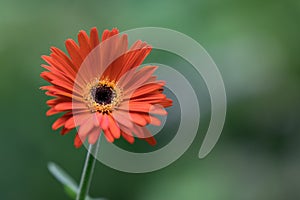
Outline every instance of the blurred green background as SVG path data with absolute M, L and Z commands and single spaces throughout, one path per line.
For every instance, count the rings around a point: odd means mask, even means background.
M 218 66 L 224 79 L 228 97 L 228 109 L 226 123 L 220 140 L 209 156 L 202 160 L 198 159 L 197 154 L 209 120 L 209 112 L 203 113 L 199 134 L 191 147 L 181 158 L 171 165 L 161 170 L 145 174 L 128 174 L 111 169 L 98 162 L 96 168 L 90 192 L 92 196 L 103 196 L 113 200 L 125 199 L 132 200 L 179 200 L 186 199 L 197 200 L 201 199 L 218 200 L 258 200 L 300 199 L 300 125 L 299 121 L 300 101 L 299 87 L 300 81 L 300 1 L 260 0 L 249 1 L 229 0 L 212 0 L 186 1 L 182 0 L 122 1 L 95 1 L 62 0 L 42 1 L 0 0 L 0 81 L 1 103 L 0 178 L 0 199 L 6 200 L 29 199 L 68 199 L 61 186 L 50 174 L 47 169 L 47 163 L 54 160 L 79 181 L 86 150 L 82 148 L 78 150 L 73 147 L 74 132 L 62 137 L 58 133 L 51 130 L 51 125 L 56 117 L 45 117 L 46 107 L 45 102 L 48 98 L 38 88 L 47 83 L 38 76 L 42 70 L 40 66 L 43 62 L 39 56 L 49 54 L 50 45 L 64 49 L 64 39 L 75 38 L 80 29 L 88 30 L 95 25 L 100 30 L 117 27 L 122 31 L 137 27 L 154 26 L 169 28 L 185 33 L 199 42 L 210 54 Z M 187 76 L 192 69 L 189 65 L 163 53 L 153 52 L 149 59 L 161 63 L 182 66 L 182 70 Z M 199 94 L 204 110 L 209 111 L 209 97 L 204 88 L 203 95 Z M 166 130 L 163 134 L 168 135 L 171 131 Z M 191 77 L 194 81 L 198 78 Z

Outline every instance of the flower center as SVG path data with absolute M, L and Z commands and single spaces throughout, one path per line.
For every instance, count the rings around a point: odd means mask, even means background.
M 114 109 L 114 108 L 118 106 L 122 100 L 122 90 L 118 87 L 114 81 L 111 81 L 107 79 L 103 79 L 105 80 L 96 80 L 87 85 L 86 91 L 83 97 L 87 105 L 91 112 L 99 112 L 103 114 L 107 114 L 111 113 Z
M 96 88 L 94 96 L 94 99 L 97 103 L 102 104 L 110 104 L 112 101 L 115 95 L 115 92 L 114 92 L 112 87 L 107 86 L 103 85 L 101 85 L 97 88 Z

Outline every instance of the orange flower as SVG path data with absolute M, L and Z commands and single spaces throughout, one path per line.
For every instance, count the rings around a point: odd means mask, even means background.
M 51 47 L 52 53 L 48 56 L 41 56 L 49 64 L 41 66 L 48 70 L 41 73 L 41 77 L 48 81 L 52 85 L 40 87 L 45 90 L 47 95 L 55 98 L 47 101 L 50 108 L 47 112 L 47 116 L 60 113 L 65 113 L 53 123 L 52 128 L 55 130 L 62 127 L 61 134 L 64 135 L 74 128 L 78 127 L 78 132 L 75 138 L 74 145 L 79 148 L 87 138 L 90 144 L 94 144 L 97 141 L 102 129 L 107 141 L 112 142 L 121 136 L 130 143 L 134 143 L 134 136 L 146 140 L 150 145 L 155 145 L 156 141 L 146 127 L 147 124 L 160 125 L 160 120 L 154 115 L 166 115 L 167 113 L 164 108 L 172 105 L 172 101 L 162 94 L 165 82 L 156 80 L 156 78 L 153 74 L 157 67 L 151 66 L 139 67 L 150 52 L 151 48 L 147 43 L 140 41 L 136 41 L 128 50 L 128 44 L 127 35 L 120 35 L 118 29 L 105 30 L 102 35 L 102 42 L 100 43 L 98 36 L 98 32 L 96 28 L 92 28 L 89 37 L 85 31 L 80 31 L 78 35 L 79 46 L 72 39 L 68 39 L 65 43 L 69 56 L 56 47 Z

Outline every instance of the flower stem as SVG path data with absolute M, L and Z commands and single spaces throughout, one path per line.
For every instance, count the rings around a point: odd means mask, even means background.
M 86 159 L 83 170 L 80 183 L 79 188 L 77 195 L 76 200 L 85 200 L 87 195 L 88 195 L 89 190 L 92 177 L 94 169 L 96 159 L 95 159 L 94 155 L 96 156 L 98 148 L 100 141 L 100 136 L 96 144 L 92 145 L 89 145 L 89 148 L 87 154 Z

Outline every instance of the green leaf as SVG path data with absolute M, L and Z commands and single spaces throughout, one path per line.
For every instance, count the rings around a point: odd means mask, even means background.
M 73 199 L 76 199 L 76 196 L 78 192 L 78 185 L 71 176 L 66 173 L 63 169 L 56 164 L 52 162 L 48 163 L 48 168 L 52 175 L 62 184 L 67 195 Z M 104 198 L 91 198 L 89 195 L 88 197 L 87 195 L 86 200 L 108 200 Z
M 76 195 L 77 195 L 76 191 L 75 191 L 71 189 L 69 188 L 71 187 L 65 186 L 64 189 L 66 194 L 72 199 L 76 199 Z
M 48 168 L 51 173 L 64 187 L 65 191 L 68 195 L 69 196 L 73 199 L 75 199 L 78 190 L 78 186 L 77 184 L 72 177 L 68 175 L 65 171 L 56 164 L 52 162 L 48 163 Z

